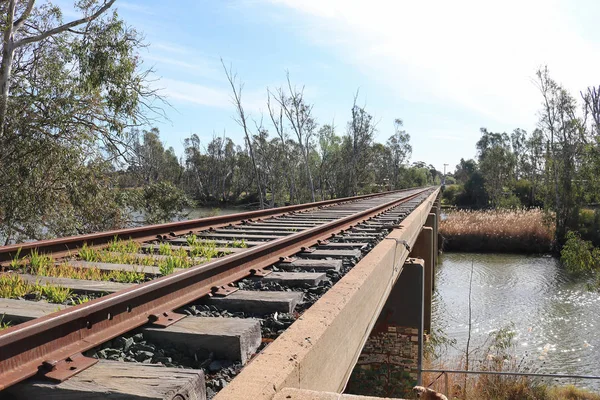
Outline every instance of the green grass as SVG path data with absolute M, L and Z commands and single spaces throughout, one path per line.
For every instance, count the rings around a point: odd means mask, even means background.
M 54 261 L 51 256 L 44 254 L 39 254 L 36 248 L 30 252 L 29 259 L 29 265 L 31 270 L 36 274 L 38 274 L 34 272 L 54 264 Z
M 172 249 L 171 245 L 168 243 L 160 243 L 159 245 L 158 252 L 160 255 L 164 255 L 167 256 L 171 255 L 173 250 Z
M 132 240 L 120 240 L 115 236 L 113 240 L 108 244 L 107 249 L 110 252 L 130 253 L 134 253 L 138 252 L 141 246 L 140 244 Z
M 200 244 L 200 242 L 197 237 L 196 235 L 192 234 L 193 235 L 188 235 L 186 238 L 186 240 L 189 246 L 194 246 Z
M 16 274 L 2 274 L 0 277 L 0 298 L 18 298 L 22 297 L 31 292 L 31 288 L 30 285 Z
M 17 252 L 10 262 L 10 267 L 13 269 L 18 269 L 21 265 L 21 261 L 19 258 L 20 254 L 22 249 L 20 247 L 17 251 Z
M 174 272 L 175 269 L 187 268 L 191 266 L 191 263 L 185 258 L 178 257 L 174 256 L 170 256 L 161 261 L 160 259 L 158 267 L 162 275 L 168 275 Z
M 0 277 L 0 297 L 5 298 L 20 298 L 31 294 L 35 295 L 38 300 L 43 298 L 47 300 L 48 302 L 62 304 L 64 303 L 73 296 L 71 289 L 56 285 L 33 283 L 26 281 L 16 274 L 2 274 Z
M 0 316 L 0 331 L 6 329 L 11 326 L 11 325 L 10 321 L 4 321 L 5 315 L 6 314 L 2 314 L 2 316 Z
M 248 247 L 247 244 L 244 239 L 238 241 L 237 239 L 234 239 L 233 244 L 232 242 L 231 247 L 238 248 L 246 248 Z
M 54 303 L 62 304 L 66 302 L 73 294 L 71 289 L 59 286 L 47 284 L 45 285 L 36 285 L 42 296 L 46 298 L 49 302 Z
M 97 258 L 97 251 L 94 249 L 88 247 L 85 243 L 79 250 L 78 252 L 79 256 L 82 260 L 90 262 L 94 262 L 98 261 Z

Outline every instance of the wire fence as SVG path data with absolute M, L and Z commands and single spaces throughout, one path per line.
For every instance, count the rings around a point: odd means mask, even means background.
M 419 375 L 420 375 L 424 372 L 437 373 L 441 374 L 432 382 L 427 386 L 430 386 L 443 375 L 445 382 L 444 386 L 445 390 L 444 394 L 448 396 L 449 391 L 448 376 L 450 374 L 462 374 L 485 375 L 510 376 L 522 376 L 529 377 L 550 378 L 554 378 L 558 379 L 562 378 L 579 379 L 600 380 L 600 376 L 592 375 L 566 374 L 554 374 L 532 373 L 501 371 L 496 372 L 494 371 L 472 371 L 460 370 L 438 369 L 421 369 Z

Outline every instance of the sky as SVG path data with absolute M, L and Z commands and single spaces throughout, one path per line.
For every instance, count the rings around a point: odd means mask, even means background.
M 195 132 L 205 145 L 215 135 L 225 134 L 241 145 L 243 133 L 234 120 L 229 87 L 219 59 L 234 69 L 244 84 L 242 101 L 254 120 L 267 119 L 266 93 L 284 84 L 287 70 L 293 83 L 305 87 L 305 94 L 320 124 L 334 123 L 338 134 L 345 133 L 354 94 L 359 90 L 359 104 L 364 105 L 377 122 L 376 142 L 385 142 L 393 132 L 393 120 L 400 117 L 411 136 L 413 151 L 411 161 L 424 161 L 441 171 L 447 163 L 451 172 L 461 158 L 473 158 L 481 126 L 495 132 L 510 132 L 517 127 L 531 132 L 537 125 L 541 97 L 534 83 L 536 70 L 546 64 L 552 76 L 575 95 L 588 86 L 600 84 L 600 27 L 597 23 L 600 5 L 596 0 L 413 1 L 391 0 L 180 0 L 176 1 L 134 0 L 116 0 L 117 13 L 130 25 L 144 34 L 148 47 L 141 52 L 145 65 L 154 69 L 157 80 L 152 83 L 171 104 L 164 109 L 169 119 L 157 124 L 163 141 L 181 156 L 184 139 Z

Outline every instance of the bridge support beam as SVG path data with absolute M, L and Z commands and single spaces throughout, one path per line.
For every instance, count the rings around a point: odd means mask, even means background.
M 432 297 L 433 299 L 434 266 L 434 241 L 433 228 L 424 226 L 413 247 L 409 257 L 422 259 L 424 262 L 425 280 L 424 285 L 425 289 L 424 296 L 424 332 L 431 332 Z
M 408 258 L 404 264 L 400 277 L 393 288 L 363 349 L 349 381 L 346 392 L 354 394 L 370 396 L 400 397 L 409 396 L 414 386 L 420 382 L 419 372 L 422 366 L 423 330 L 424 268 L 424 261 L 420 259 Z
M 434 269 L 437 264 L 438 258 L 438 238 L 439 224 L 438 215 L 435 211 L 435 207 L 433 207 L 431 212 L 428 216 L 427 220 L 424 226 L 429 227 L 433 229 L 433 261 Z

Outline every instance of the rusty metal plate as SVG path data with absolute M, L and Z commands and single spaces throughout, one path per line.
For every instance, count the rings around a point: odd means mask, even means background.
M 165 312 L 158 314 L 152 314 L 149 318 L 152 324 L 153 325 L 163 327 L 167 327 L 186 317 L 185 314 L 176 313 L 171 311 L 169 312 Z
M 54 381 L 61 382 L 86 369 L 96 364 L 99 360 L 94 358 L 84 356 L 80 353 L 76 353 L 63 360 L 49 361 L 44 362 L 41 370 L 46 372 L 41 372 L 41 375 Z
M 231 285 L 225 285 L 221 286 L 212 288 L 210 295 L 210 296 L 223 297 L 227 296 L 239 290 L 239 288 Z

